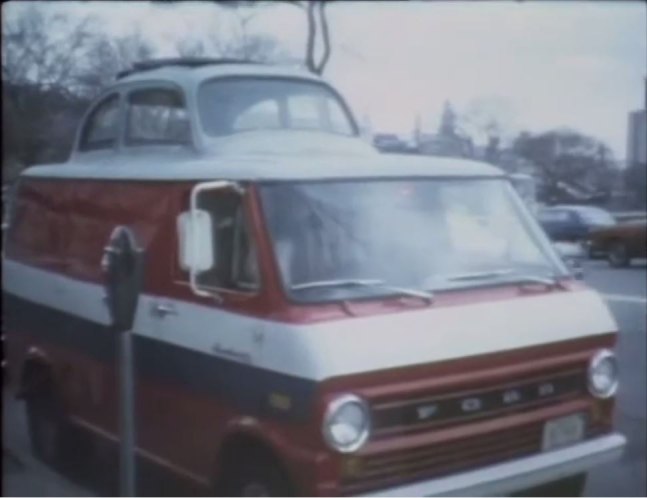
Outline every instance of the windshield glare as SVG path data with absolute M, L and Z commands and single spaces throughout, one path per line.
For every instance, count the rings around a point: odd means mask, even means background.
M 305 286 L 313 282 L 346 281 L 356 279 L 372 279 L 409 289 L 428 290 L 474 285 L 469 278 L 472 273 L 480 283 L 513 279 L 517 276 L 553 276 L 562 270 L 553 264 L 529 229 L 532 220 L 515 199 L 508 183 L 499 180 L 481 179 L 461 180 L 443 180 L 341 181 L 312 183 L 268 184 L 261 187 L 261 196 L 285 287 L 296 300 L 316 300 L 334 297 L 346 298 L 360 294 L 389 294 L 378 286 Z
M 198 95 L 199 113 L 205 133 L 212 136 L 223 136 L 246 131 L 263 130 L 315 130 L 350 136 L 356 135 L 354 127 L 347 112 L 334 92 L 324 85 L 311 81 L 276 78 L 224 78 L 208 81 L 201 86 Z

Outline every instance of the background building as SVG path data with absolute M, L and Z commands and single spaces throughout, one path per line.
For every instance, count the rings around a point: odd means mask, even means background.
M 647 78 L 645 78 L 645 98 L 643 109 L 630 112 L 628 118 L 627 149 L 627 167 L 625 179 L 626 190 L 630 195 L 632 204 L 636 207 L 643 208 L 647 207 Z

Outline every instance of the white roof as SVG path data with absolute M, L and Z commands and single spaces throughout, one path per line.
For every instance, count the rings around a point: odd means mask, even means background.
M 301 180 L 392 177 L 445 177 L 504 176 L 502 171 L 486 164 L 467 160 L 405 155 L 381 155 L 357 137 L 344 137 L 312 131 L 273 131 L 265 130 L 236 134 L 216 139 L 210 138 L 204 150 L 195 151 L 180 147 L 166 146 L 157 149 L 132 147 L 127 149 L 75 154 L 68 163 L 33 167 L 23 171 L 23 176 L 61 178 L 89 178 L 110 180 L 161 181 L 195 181 L 220 179 L 242 181 Z M 194 89 L 200 82 L 215 77 L 240 76 L 271 76 L 300 78 L 315 81 L 324 80 L 300 68 L 271 65 L 230 63 L 208 65 L 190 68 L 172 65 L 136 72 L 119 80 L 124 83 L 140 81 L 169 81 L 189 90 Z
M 228 63 L 226 64 L 216 64 L 193 67 L 188 67 L 177 65 L 169 65 L 158 68 L 138 71 L 119 79 L 116 83 L 127 83 L 145 81 L 157 81 L 161 80 L 171 82 L 185 88 L 197 86 L 200 82 L 217 77 L 254 76 L 270 76 L 305 79 L 313 81 L 325 81 L 324 79 L 298 67 L 250 63 Z
M 415 177 L 425 178 L 442 177 L 504 177 L 504 172 L 487 164 L 469 160 L 393 154 L 378 154 L 361 156 L 331 155 L 314 156 L 299 155 L 285 156 L 257 155 L 220 157 L 198 156 L 189 157 L 186 152 L 162 155 L 149 154 L 128 158 L 122 156 L 108 162 L 104 161 L 97 162 L 81 161 L 56 165 L 36 166 L 25 170 L 24 176 L 37 177 L 148 181 L 192 181 L 211 180 L 258 181 L 282 181 L 295 180 L 392 178 Z

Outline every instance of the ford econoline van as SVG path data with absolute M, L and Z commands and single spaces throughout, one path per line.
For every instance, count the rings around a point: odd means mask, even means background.
M 212 60 L 166 60 L 137 65 L 97 99 L 83 119 L 69 162 L 28 168 L 20 177 L 7 222 L 3 261 L 3 292 L 8 364 L 18 392 L 25 399 L 33 449 L 46 462 L 55 462 L 70 440 L 69 427 L 85 432 L 97 445 L 118 443 L 116 341 L 105 299 L 102 253 L 115 226 L 129 226 L 145 256 L 145 275 L 133 328 L 135 344 L 136 450 L 138 460 L 207 490 L 232 495 L 502 495 L 557 481 L 580 493 L 588 470 L 620 457 L 626 440 L 611 427 L 619 370 L 613 351 L 618 327 L 598 294 L 573 277 L 502 171 L 486 164 L 465 160 L 379 153 L 361 139 L 354 118 L 341 96 L 320 78 L 296 69 Z

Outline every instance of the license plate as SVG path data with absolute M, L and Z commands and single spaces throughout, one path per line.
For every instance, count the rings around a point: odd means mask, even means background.
M 542 447 L 543 451 L 562 447 L 584 439 L 585 419 L 583 414 L 575 414 L 547 421 L 544 427 L 543 434 Z

